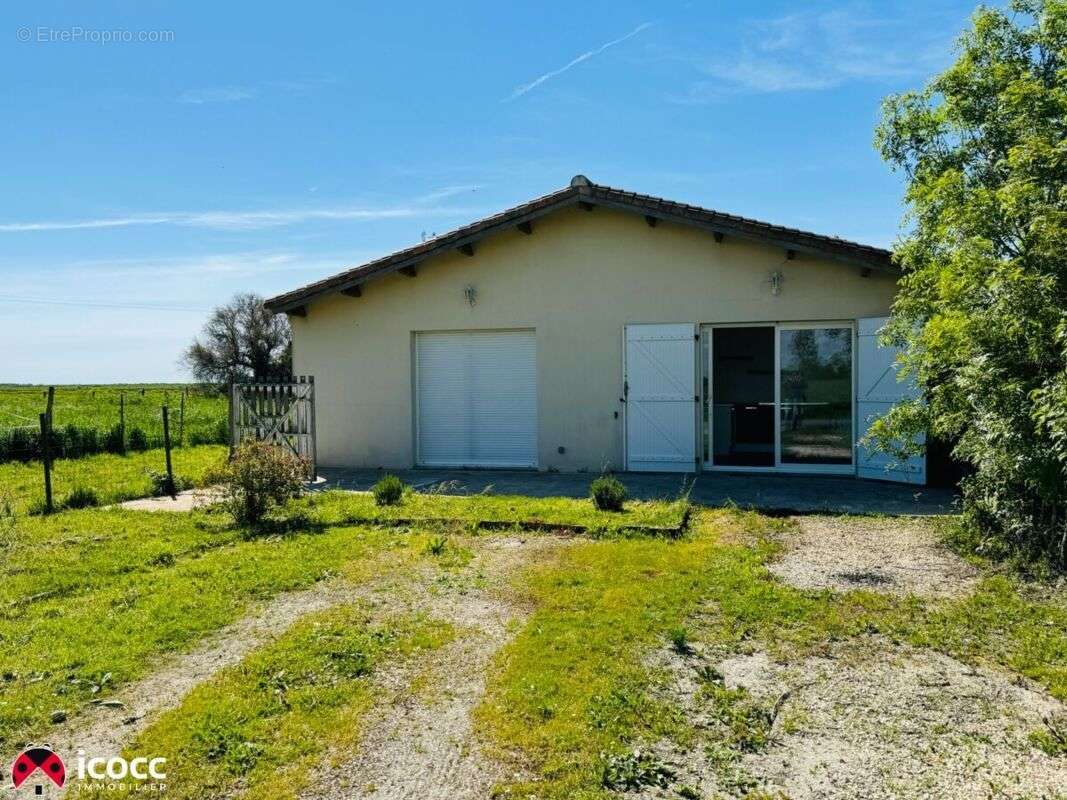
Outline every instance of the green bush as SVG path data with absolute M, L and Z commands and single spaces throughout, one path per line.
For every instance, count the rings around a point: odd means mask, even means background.
M 894 247 L 894 260 L 902 272 L 891 322 L 882 340 L 902 347 L 901 372 L 918 384 L 924 400 L 899 403 L 872 426 L 870 441 L 885 451 L 904 456 L 921 450 L 921 433 L 953 442 L 953 455 L 973 470 L 963 482 L 962 517 L 984 554 L 1045 561 L 1067 569 L 1067 288 L 1067 231 L 1064 190 L 1067 180 L 1067 160 L 1063 156 L 1063 126 L 1067 78 L 1062 59 L 1067 45 L 1067 5 L 1041 0 L 1013 0 L 1008 9 L 980 8 L 956 44 L 957 61 L 923 88 L 886 99 L 875 141 L 885 160 L 904 175 L 907 229 Z
M 76 487 L 69 492 L 59 505 L 60 509 L 81 509 L 99 506 L 99 499 L 97 493 L 92 488 L 84 487 Z
M 149 442 L 146 434 L 140 427 L 134 427 L 129 429 L 127 437 L 127 446 L 130 451 L 139 452 L 149 449 Z
M 380 481 L 378 481 L 372 489 L 376 505 L 380 506 L 395 505 L 399 504 L 402 498 L 405 487 L 402 481 L 394 475 L 385 475 Z
M 590 486 L 590 494 L 596 508 L 603 511 L 622 511 L 626 500 L 628 496 L 627 491 L 623 484 L 613 476 L 605 475 L 594 480 Z
M 116 424 L 109 429 L 103 436 L 101 440 L 101 449 L 109 453 L 118 454 L 123 452 L 123 433 L 122 426 Z
M 296 456 L 288 450 L 263 442 L 246 442 L 236 449 L 231 460 L 210 479 L 220 484 L 224 505 L 238 523 L 244 525 L 259 525 L 272 508 L 300 495 L 310 469 L 307 459 Z

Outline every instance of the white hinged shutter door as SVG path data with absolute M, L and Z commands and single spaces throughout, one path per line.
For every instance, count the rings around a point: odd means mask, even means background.
M 536 337 L 534 331 L 470 331 L 416 334 L 418 426 L 418 463 L 429 466 L 532 467 L 537 465 Z
M 860 438 L 865 435 L 873 421 L 882 416 L 898 401 L 919 397 L 919 390 L 913 380 L 898 381 L 895 360 L 898 353 L 897 348 L 880 346 L 878 342 L 878 334 L 889 318 L 879 317 L 858 320 L 857 416 Z M 902 463 L 890 455 L 861 446 L 857 447 L 857 473 L 859 477 L 923 485 L 926 481 L 926 465 L 924 456 L 915 456 Z
M 626 329 L 626 421 L 627 468 L 636 471 L 667 471 L 690 472 L 695 470 L 696 442 L 696 411 L 695 326 L 691 324 L 658 324 L 654 325 L 629 325 Z

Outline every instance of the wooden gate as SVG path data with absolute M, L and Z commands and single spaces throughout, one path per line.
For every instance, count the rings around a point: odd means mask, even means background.
M 309 480 L 314 480 L 316 476 L 315 401 L 313 376 L 294 376 L 285 380 L 274 382 L 236 383 L 232 385 L 230 404 L 230 432 L 231 448 L 245 441 L 264 441 L 286 448 L 296 455 L 308 459 L 310 468 Z

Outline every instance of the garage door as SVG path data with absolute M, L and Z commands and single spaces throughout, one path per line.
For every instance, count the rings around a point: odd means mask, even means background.
M 537 466 L 536 338 L 533 330 L 512 331 L 471 331 L 416 334 L 417 463 L 427 466 L 531 467 Z

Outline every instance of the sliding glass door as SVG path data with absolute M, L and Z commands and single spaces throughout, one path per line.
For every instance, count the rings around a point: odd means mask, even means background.
M 854 329 L 852 323 L 791 323 L 707 326 L 702 337 L 704 352 L 704 465 L 710 469 L 803 471 L 845 473 L 852 472 L 855 434 L 853 375 Z
M 781 325 L 778 331 L 778 416 L 779 464 L 785 467 L 803 466 L 828 468 L 852 465 L 854 432 L 853 415 L 853 326 Z

